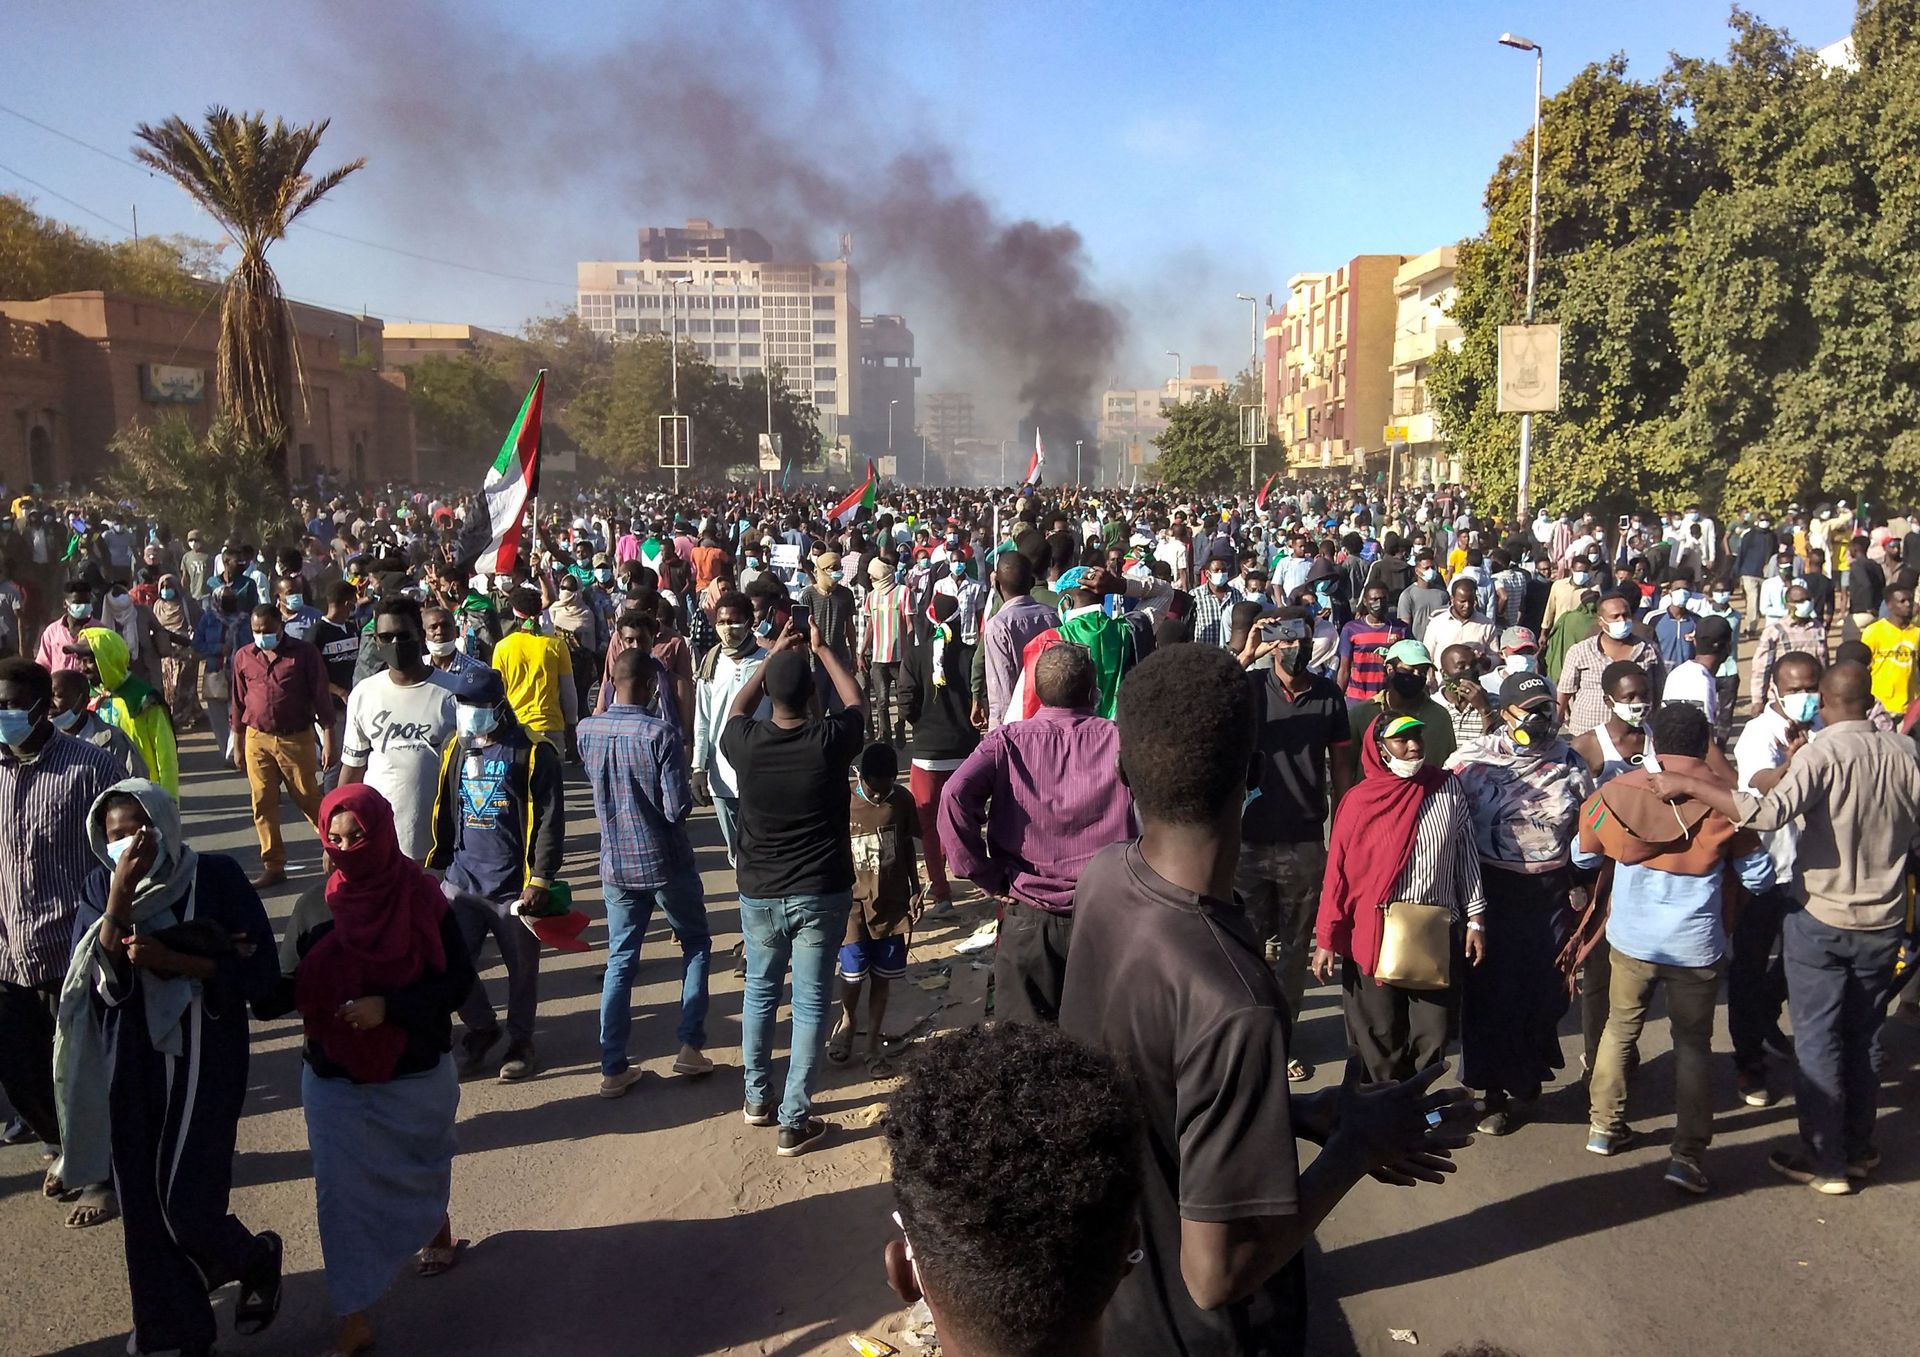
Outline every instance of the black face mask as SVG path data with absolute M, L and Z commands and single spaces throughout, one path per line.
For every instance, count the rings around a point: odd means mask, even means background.
M 1552 740 L 1555 728 L 1553 718 L 1546 713 L 1538 712 L 1529 715 L 1522 721 L 1511 728 L 1516 744 L 1532 750 L 1541 749 Z
M 422 643 L 411 635 L 376 641 L 377 653 L 388 668 L 403 672 L 412 672 L 422 661 L 424 653 Z
M 1395 694 L 1408 701 L 1417 701 L 1426 694 L 1426 686 L 1420 675 L 1416 672 L 1404 669 L 1397 669 L 1387 676 L 1387 682 Z
M 1385 600 L 1366 600 L 1363 605 L 1363 610 L 1368 617 L 1380 617 L 1384 615 L 1386 610 Z
M 1297 677 L 1306 671 L 1311 657 L 1309 647 L 1303 643 L 1277 652 L 1276 659 L 1281 669 L 1291 677 Z

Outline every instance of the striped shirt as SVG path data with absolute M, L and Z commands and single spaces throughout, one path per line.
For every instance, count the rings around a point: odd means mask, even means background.
M 1601 636 L 1596 634 L 1577 643 L 1568 650 L 1557 685 L 1561 695 L 1570 702 L 1564 733 L 1569 740 L 1599 725 L 1606 719 L 1608 700 L 1601 686 L 1601 676 L 1613 659 L 1601 647 Z M 1664 685 L 1666 667 L 1656 647 L 1636 635 L 1632 640 L 1632 651 L 1628 657 L 1648 674 L 1651 700 L 1658 704 Z
M 1229 584 L 1223 595 L 1216 597 L 1211 587 L 1202 587 L 1192 594 L 1194 625 L 1194 640 L 1196 644 L 1227 647 L 1231 636 L 1230 609 L 1242 600 L 1242 595 Z
M 875 663 L 893 663 L 901 660 L 901 641 L 908 608 L 908 591 L 896 585 L 886 590 L 869 589 L 863 602 L 860 617 L 862 631 L 860 644 L 862 653 Z
M 1377 624 L 1365 618 L 1351 620 L 1342 629 L 1338 654 L 1341 659 L 1351 661 L 1345 696 L 1350 703 L 1360 702 L 1378 696 L 1383 689 L 1385 680 L 1382 653 L 1398 641 L 1410 637 L 1410 628 L 1396 617 L 1389 616 Z
M 21 761 L 9 747 L 0 746 L 0 982 L 36 988 L 59 982 L 66 972 L 76 917 L 87 878 L 102 866 L 88 842 L 87 814 L 96 799 L 122 777 L 115 759 L 108 751 L 56 731 L 34 760 Z
M 1457 920 L 1463 910 L 1468 918 L 1478 917 L 1486 907 L 1479 857 L 1473 838 L 1473 828 L 1468 805 L 1457 778 L 1448 775 L 1439 788 L 1429 794 L 1421 807 L 1411 852 L 1391 891 L 1391 900 L 1448 906 Z

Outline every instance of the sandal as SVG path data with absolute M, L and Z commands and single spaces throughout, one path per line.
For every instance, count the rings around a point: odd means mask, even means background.
M 465 1242 L 456 1240 L 452 1245 L 444 1247 L 430 1246 L 420 1249 L 416 1256 L 416 1274 L 424 1278 L 436 1277 L 446 1273 L 456 1266 L 460 1250 Z
M 836 1030 L 830 1035 L 826 1048 L 826 1053 L 829 1060 L 836 1064 L 845 1064 L 850 1058 L 855 1033 L 850 1025 Z
M 59 1200 L 67 1196 L 67 1189 L 57 1163 L 53 1167 L 49 1168 L 43 1181 L 43 1195 L 50 1200 Z
M 869 1076 L 877 1080 L 893 1077 L 897 1072 L 893 1062 L 881 1052 L 870 1052 L 865 1059 L 865 1067 Z
M 256 1238 L 266 1252 L 257 1272 L 268 1276 L 265 1282 L 248 1282 L 243 1280 L 235 1311 L 234 1330 L 240 1336 L 251 1336 L 261 1333 L 272 1324 L 280 1309 L 282 1299 L 284 1248 L 281 1238 L 273 1231 L 261 1231 Z
M 102 1186 L 88 1189 L 82 1193 L 64 1223 L 66 1228 L 76 1230 L 91 1228 L 117 1219 L 120 1214 L 116 1196 L 111 1189 Z

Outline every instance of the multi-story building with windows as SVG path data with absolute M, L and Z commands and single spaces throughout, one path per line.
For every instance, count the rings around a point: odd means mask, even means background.
M 915 385 L 920 371 L 915 363 L 913 334 L 903 318 L 893 314 L 861 317 L 858 329 L 858 420 L 854 435 L 855 449 L 863 458 L 919 452 Z
M 1393 402 L 1390 425 L 1406 450 L 1397 474 L 1407 483 L 1448 483 L 1459 479 L 1460 469 L 1445 440 L 1439 436 L 1428 400 L 1427 383 L 1433 355 L 1441 348 L 1458 348 L 1462 330 L 1447 314 L 1455 299 L 1456 246 L 1439 247 L 1406 260 L 1395 274 L 1394 288 L 1397 308 L 1392 361 Z
M 960 440 L 971 440 L 976 437 L 973 398 L 969 392 L 930 392 L 924 398 L 923 429 L 933 448 L 943 454 L 953 454 Z
M 578 312 L 583 324 L 616 340 L 674 333 L 735 380 L 777 365 L 790 386 L 818 407 L 822 434 L 829 442 L 852 430 L 858 395 L 859 300 L 857 276 L 847 261 L 783 263 L 775 260 L 763 236 L 743 228 L 719 228 L 696 218 L 682 228 L 644 228 L 640 238 L 640 258 L 634 262 L 586 261 L 577 265 Z
M 1332 272 L 1300 274 L 1289 280 L 1285 310 L 1269 317 L 1266 329 L 1266 398 L 1272 435 L 1285 447 L 1288 471 L 1296 473 L 1325 469 L 1343 474 L 1365 473 L 1372 458 L 1384 465 L 1385 437 L 1392 410 L 1392 367 L 1396 313 L 1395 280 L 1403 255 L 1359 255 Z

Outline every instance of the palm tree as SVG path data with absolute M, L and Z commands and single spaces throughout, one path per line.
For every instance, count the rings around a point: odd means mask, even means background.
M 289 403 L 297 360 L 288 308 L 265 252 L 291 224 L 366 161 L 361 157 L 315 178 L 306 168 L 331 120 L 290 128 L 276 117 L 269 127 L 263 113 L 238 114 L 216 105 L 208 110 L 204 128 L 195 128 L 176 115 L 157 125 L 140 124 L 135 133 L 144 145 L 133 148 L 138 160 L 173 179 L 228 232 L 238 249 L 238 259 L 224 286 L 217 360 L 217 389 L 222 415 L 245 441 L 272 449 L 271 461 L 285 482 Z

